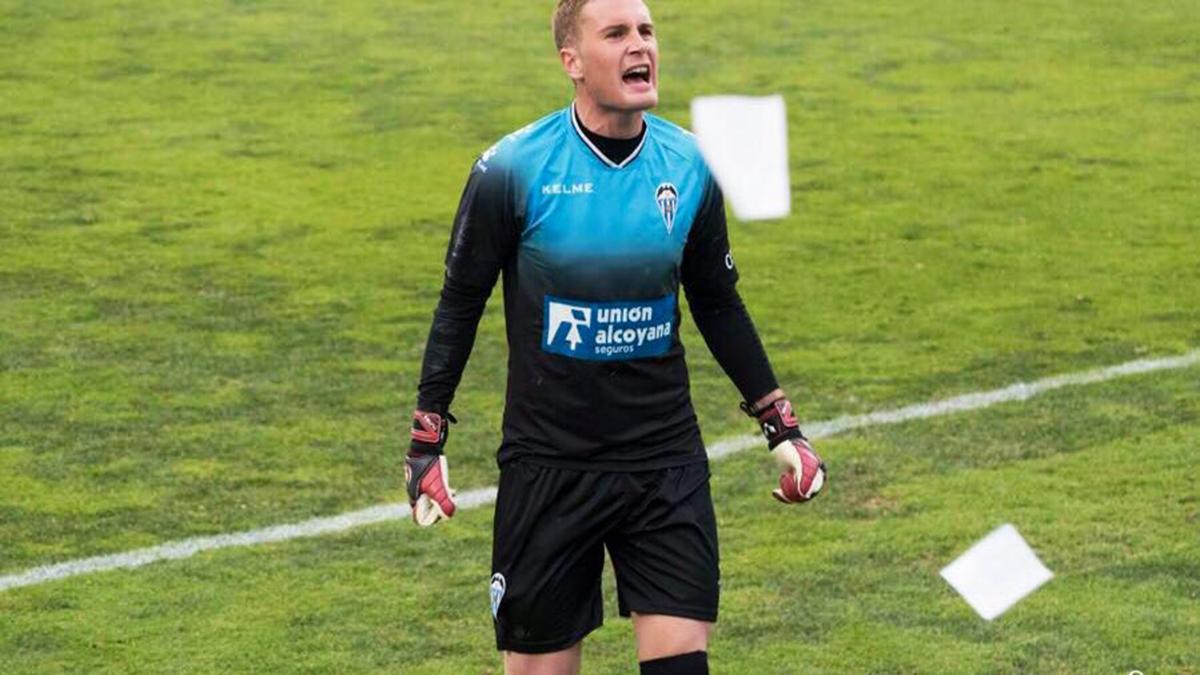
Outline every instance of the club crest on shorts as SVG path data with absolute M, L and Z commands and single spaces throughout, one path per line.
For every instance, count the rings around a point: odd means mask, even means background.
M 491 579 L 490 588 L 491 609 L 494 620 L 498 618 L 498 610 L 506 590 L 506 580 L 503 574 L 495 573 Z
M 678 204 L 678 189 L 671 183 L 661 183 L 656 190 L 656 201 L 665 226 L 668 234 L 671 234 Z

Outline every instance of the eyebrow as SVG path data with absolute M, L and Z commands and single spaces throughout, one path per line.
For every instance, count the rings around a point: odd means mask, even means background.
M 616 30 L 620 30 L 623 31 L 627 29 L 627 24 L 621 23 L 616 23 L 603 27 L 598 31 L 603 34 Z M 639 30 L 649 28 L 653 30 L 654 26 L 653 22 L 640 22 L 637 26 Z

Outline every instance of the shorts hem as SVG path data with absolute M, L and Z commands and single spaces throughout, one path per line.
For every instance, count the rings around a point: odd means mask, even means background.
M 510 651 L 525 654 L 545 654 L 564 650 L 583 640 L 589 634 L 603 625 L 603 620 L 597 624 L 565 638 L 559 639 L 535 642 L 525 642 L 517 640 L 503 640 L 497 637 L 497 651 Z
M 619 615 L 624 618 L 630 618 L 631 613 L 664 615 L 691 619 L 713 623 L 718 620 L 718 611 L 714 609 L 689 607 L 665 606 L 639 606 L 619 609 Z

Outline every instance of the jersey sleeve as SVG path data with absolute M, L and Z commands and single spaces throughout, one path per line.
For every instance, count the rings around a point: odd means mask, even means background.
M 752 403 L 779 387 L 754 325 L 736 287 L 739 276 L 732 256 L 722 193 L 715 181 L 709 176 L 701 204 L 684 250 L 681 273 L 682 280 L 693 318 L 714 357 L 748 403 Z
M 700 296 L 721 295 L 730 290 L 735 289 L 739 276 L 733 261 L 728 235 L 723 193 L 710 175 L 706 181 L 703 196 L 685 246 L 681 271 L 683 283 L 690 299 L 693 294 Z
M 499 274 L 514 253 L 519 239 L 519 228 L 511 171 L 496 163 L 487 164 L 481 159 L 473 168 L 461 197 L 446 255 L 444 281 L 425 349 L 417 403 L 419 409 L 445 414 L 450 406 L 475 340 L 478 324 Z

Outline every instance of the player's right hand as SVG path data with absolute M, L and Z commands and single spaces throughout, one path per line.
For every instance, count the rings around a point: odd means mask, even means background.
M 405 460 L 405 479 L 413 520 L 422 527 L 428 527 L 442 520 L 452 518 L 456 510 L 454 499 L 455 494 L 449 485 L 447 460 L 442 452 L 448 435 L 449 422 L 454 421 L 452 416 L 418 410 L 414 412 L 410 448 Z

